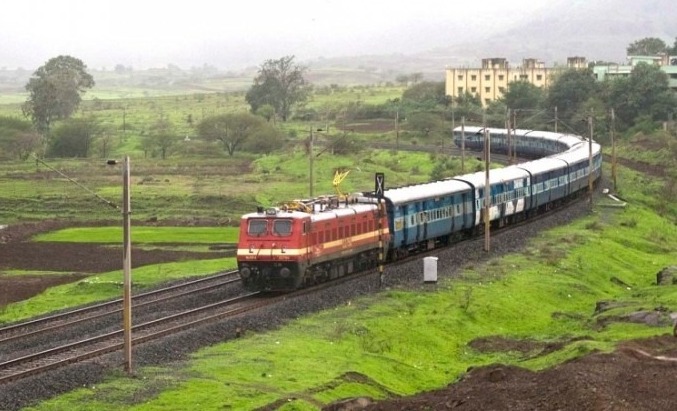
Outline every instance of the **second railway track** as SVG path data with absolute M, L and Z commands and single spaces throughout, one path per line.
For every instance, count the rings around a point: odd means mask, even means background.
M 55 334 L 54 342 L 62 342 L 64 335 L 68 333 L 68 329 L 84 326 L 88 323 L 94 323 L 103 324 L 110 319 L 121 318 L 122 306 L 122 298 L 102 303 L 7 326 L 0 329 L 0 361 L 5 361 L 14 357 L 25 354 L 30 345 L 31 339 L 46 335 Z M 158 304 L 169 303 L 174 300 L 194 294 L 204 293 L 221 288 L 228 284 L 235 283 L 240 281 L 236 271 L 230 271 L 134 295 L 132 299 L 133 309 L 137 310 L 141 309 L 150 310 Z

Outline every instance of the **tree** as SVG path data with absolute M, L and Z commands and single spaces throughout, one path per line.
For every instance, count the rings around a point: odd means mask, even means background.
M 264 104 L 259 107 L 258 108 L 255 112 L 255 114 L 260 116 L 264 118 L 269 122 L 273 119 L 274 119 L 275 113 L 275 109 L 272 105 L 268 104 Z
M 412 85 L 405 90 L 402 95 L 402 102 L 410 106 L 414 106 L 418 108 L 425 108 L 432 109 L 439 105 L 445 105 L 447 101 L 447 98 L 445 90 L 445 83 L 442 81 L 438 82 L 426 81 Z
M 69 119 L 62 123 L 52 131 L 47 151 L 47 156 L 54 157 L 80 157 L 84 158 L 88 156 L 91 144 L 97 133 L 98 127 L 93 119 L 90 118 L 86 119 Z
M 265 124 L 250 134 L 250 135 L 245 141 L 243 145 L 243 150 L 253 153 L 271 154 L 269 153 L 280 148 L 284 145 L 284 136 L 279 130 L 269 124 Z
M 4 117 L 0 116 L 0 153 L 3 152 L 12 157 L 25 160 L 33 153 L 39 150 L 41 146 L 41 138 L 34 130 L 30 122 L 18 118 L 10 117 Z
M 511 109 L 523 110 L 530 109 L 537 109 L 541 106 L 544 96 L 543 89 L 533 84 L 526 81 L 517 81 L 509 83 L 507 89 L 502 98 L 506 106 Z
M 420 132 L 427 137 L 433 129 L 435 131 L 443 129 L 443 120 L 439 115 L 428 112 L 415 112 L 417 113 L 412 113 L 407 116 L 407 124 L 409 128 Z
M 198 135 L 202 138 L 208 141 L 219 141 L 231 157 L 250 135 L 256 132 L 265 124 L 265 120 L 258 116 L 248 113 L 231 113 L 204 118 L 197 126 Z
M 592 73 L 592 69 L 568 69 L 556 77 L 547 92 L 546 103 L 546 107 L 553 110 L 557 106 L 558 113 L 558 117 L 565 122 L 569 122 L 577 111 L 579 111 L 583 104 L 591 98 L 599 94 L 601 87 L 596 81 Z
M 62 55 L 48 60 L 46 64 L 36 70 L 25 87 L 29 94 L 28 100 L 23 104 L 22 109 L 24 115 L 30 118 L 38 131 L 42 133 L 48 132 L 53 121 L 69 118 L 81 103 L 81 95 L 89 88 L 94 86 L 94 79 L 86 70 L 86 65 L 79 59 L 69 56 Z
M 405 74 L 399 74 L 401 75 L 397 75 L 395 80 L 398 84 L 402 85 L 406 85 L 410 80 L 410 79 L 409 75 Z
M 460 119 L 461 117 L 465 117 L 469 121 L 474 121 L 476 122 L 481 121 L 483 108 L 479 95 L 464 91 L 466 92 L 453 99 L 455 104 L 454 109 L 456 118 Z
M 423 79 L 423 73 L 419 72 L 414 72 L 416 73 L 411 73 L 410 78 L 411 82 L 415 84 L 419 82 Z
M 670 56 L 677 56 L 677 37 L 676 37 L 672 48 L 668 49 L 667 52 Z
M 172 123 L 165 118 L 161 118 L 152 125 L 150 134 L 145 137 L 149 139 L 146 145 L 151 148 L 152 151 L 157 150 L 163 160 L 166 159 L 167 155 L 179 140 L 179 138 L 174 131 Z
M 641 63 L 634 67 L 629 77 L 616 80 L 611 84 L 608 99 L 608 105 L 615 108 L 617 119 L 621 122 L 621 126 L 630 126 L 638 117 L 648 116 L 654 120 L 665 120 L 677 104 L 677 99 L 669 87 L 669 80 L 666 73 L 657 66 Z
M 630 44 L 627 48 L 627 55 L 637 55 L 652 56 L 657 54 L 661 52 L 667 52 L 667 47 L 666 43 L 662 40 L 658 38 L 651 37 L 647 37 L 636 41 Z
M 260 68 L 252 86 L 245 96 L 246 100 L 251 107 L 251 112 L 256 112 L 261 106 L 268 104 L 274 107 L 276 113 L 285 121 L 289 118 L 292 108 L 297 104 L 306 100 L 309 92 L 309 87 L 304 78 L 306 68 L 294 63 L 294 56 L 288 56 L 275 60 L 267 60 Z

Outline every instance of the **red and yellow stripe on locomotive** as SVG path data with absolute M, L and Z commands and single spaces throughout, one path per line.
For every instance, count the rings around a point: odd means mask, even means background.
M 340 202 L 333 198 L 327 200 L 266 209 L 259 208 L 258 212 L 244 215 L 241 220 L 237 254 L 238 268 L 245 287 L 252 290 L 287 291 L 326 281 L 352 273 L 377 266 L 390 241 L 390 236 L 384 202 L 379 210 L 378 203 Z

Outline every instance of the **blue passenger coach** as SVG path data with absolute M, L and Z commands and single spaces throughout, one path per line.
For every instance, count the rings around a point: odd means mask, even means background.
M 518 167 L 511 166 L 506 168 L 490 170 L 490 205 L 489 209 L 490 221 L 497 221 L 497 225 L 501 226 L 507 222 L 521 217 L 521 213 L 526 212 L 530 190 L 530 173 Z M 466 182 L 472 186 L 475 192 L 474 205 L 474 217 L 475 225 L 479 225 L 483 221 L 481 212 L 484 208 L 486 179 L 485 174 L 481 172 L 454 177 L 454 179 Z
M 442 180 L 432 182 L 385 190 L 384 195 L 388 212 L 389 227 L 392 237 L 392 252 L 401 257 L 417 250 L 434 248 L 437 242 L 447 242 L 457 235 L 461 235 L 466 230 L 472 229 L 474 225 L 474 200 L 472 186 L 466 182 L 453 180 Z

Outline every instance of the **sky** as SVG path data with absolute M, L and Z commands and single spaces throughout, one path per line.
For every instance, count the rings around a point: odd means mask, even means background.
M 64 54 L 81 59 L 88 67 L 112 69 L 117 63 L 135 68 L 165 67 L 170 63 L 186 69 L 207 64 L 226 69 L 235 69 L 259 64 L 268 59 L 294 54 L 299 60 L 370 54 L 409 54 L 462 41 L 474 35 L 490 34 L 526 18 L 529 14 L 556 0 L 477 0 L 473 2 L 458 2 L 451 0 L 243 0 L 234 1 L 194 0 L 188 2 L 137 0 L 12 0 L 4 2 L 0 19 L 0 67 L 34 69 L 53 57 Z

